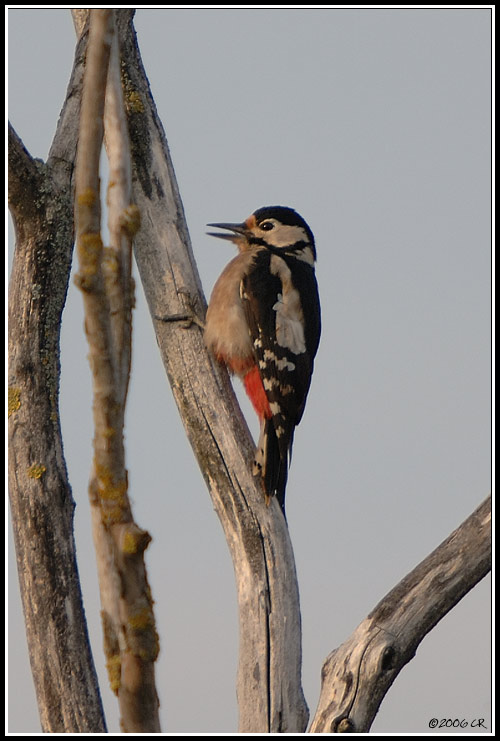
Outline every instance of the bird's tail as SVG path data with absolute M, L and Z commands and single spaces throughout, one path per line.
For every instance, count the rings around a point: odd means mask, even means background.
M 285 515 L 285 492 L 288 475 L 288 451 L 281 450 L 272 419 L 262 419 L 259 441 L 257 446 L 254 464 L 254 475 L 261 475 L 268 505 L 272 496 L 276 496 Z

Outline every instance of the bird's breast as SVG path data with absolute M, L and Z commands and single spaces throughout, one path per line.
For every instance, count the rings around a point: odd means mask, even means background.
M 251 268 L 253 260 L 252 254 L 247 253 L 241 253 L 228 264 L 218 279 L 214 286 L 207 311 L 204 336 L 206 346 L 218 359 L 224 361 L 234 372 L 241 374 L 254 364 L 254 354 L 249 330 L 241 300 L 240 293 L 241 281 Z

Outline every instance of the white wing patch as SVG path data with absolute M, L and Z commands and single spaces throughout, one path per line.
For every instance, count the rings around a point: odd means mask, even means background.
M 294 288 L 291 278 L 291 272 L 283 259 L 276 255 L 272 255 L 270 263 L 271 273 L 278 276 L 281 280 L 283 291 L 278 295 L 278 299 L 273 308 L 276 312 L 276 336 L 278 344 L 289 349 L 297 355 L 306 352 L 304 329 L 304 320 L 299 291 Z

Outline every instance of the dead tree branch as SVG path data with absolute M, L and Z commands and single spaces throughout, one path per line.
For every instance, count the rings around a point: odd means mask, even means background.
M 235 571 L 240 614 L 240 652 L 237 689 L 240 713 L 240 732 L 304 731 L 308 714 L 301 686 L 301 633 L 298 589 L 292 548 L 286 525 L 276 502 L 269 509 L 249 470 L 254 446 L 236 400 L 226 372 L 216 366 L 204 347 L 201 331 L 196 323 L 158 321 L 158 317 L 195 315 L 203 320 L 206 305 L 194 259 L 165 135 L 157 113 L 142 64 L 129 11 L 117 13 L 122 61 L 122 76 L 132 153 L 134 199 L 141 211 L 142 225 L 135 242 L 135 254 L 151 313 L 154 318 L 158 342 L 167 373 L 190 441 L 206 481 L 229 546 Z
M 26 625 L 27 640 L 42 729 L 46 733 L 102 733 L 106 731 L 102 705 L 88 637 L 76 561 L 73 527 L 74 504 L 64 458 L 59 417 L 60 323 L 70 275 L 73 240 L 72 178 L 76 147 L 86 37 L 77 46 L 71 80 L 47 163 L 32 159 L 13 129 L 9 127 L 9 205 L 16 232 L 16 246 L 9 288 L 9 493 L 21 595 Z
M 132 186 L 130 146 L 121 82 L 119 52 L 117 35 L 114 31 L 108 73 L 104 113 L 104 124 L 105 142 L 109 165 L 109 177 L 107 197 L 110 244 L 106 249 L 103 264 L 104 279 L 106 284 L 106 292 L 110 305 L 110 318 L 117 365 L 117 380 L 120 384 L 119 392 L 121 404 L 125 407 L 131 364 L 131 343 L 133 295 L 132 268 L 132 250 L 133 238 L 140 226 L 140 214 L 137 208 L 132 202 Z
M 322 690 L 317 710 L 311 728 L 312 733 L 352 732 L 367 733 L 384 697 L 400 671 L 414 656 L 418 646 L 425 636 L 491 568 L 491 497 L 488 497 L 474 513 L 392 590 L 381 601 L 345 642 L 328 656 L 322 668 Z
M 140 209 L 143 223 L 135 241 L 135 254 L 156 331 L 160 351 L 186 431 L 202 471 L 226 536 L 234 565 L 239 603 L 240 635 L 238 690 L 241 732 L 304 732 L 308 714 L 301 687 L 301 635 L 299 601 L 293 553 L 286 525 L 275 501 L 268 509 L 249 469 L 254 447 L 226 374 L 206 352 L 198 322 L 203 320 L 206 305 L 191 247 L 168 147 L 143 68 L 132 24 L 132 11 L 119 10 L 117 16 L 122 63 L 121 71 L 131 148 L 134 198 Z M 433 553 L 406 580 L 377 607 L 346 644 L 331 655 L 325 665 L 323 691 L 312 731 L 326 732 L 368 728 L 387 689 L 403 665 L 409 661 L 422 637 L 485 571 L 484 559 L 475 574 L 462 581 L 443 545 L 438 549 L 442 562 L 433 560 Z M 450 574 L 457 575 L 450 602 L 422 598 L 421 590 L 429 583 L 447 585 Z M 471 537 L 477 525 L 484 546 L 486 516 L 483 511 L 473 526 L 450 536 L 450 542 L 466 531 Z M 420 605 L 414 618 L 411 600 L 405 601 L 405 593 L 420 594 Z M 341 674 L 345 657 L 346 675 Z M 371 681 L 363 680 L 367 672 Z
M 134 523 L 129 500 L 123 437 L 124 416 L 130 364 L 132 292 L 131 281 L 131 238 L 138 224 L 137 211 L 130 203 L 130 165 L 128 159 L 129 148 L 119 81 L 118 45 L 114 42 L 115 22 L 113 9 L 91 10 L 88 54 L 84 81 L 76 173 L 77 248 L 79 259 L 79 270 L 76 281 L 83 294 L 86 330 L 94 390 L 94 460 L 89 489 L 100 586 L 105 649 L 110 684 L 119 699 L 123 732 L 159 732 L 158 701 L 155 687 L 154 666 L 158 652 L 158 639 L 143 554 L 151 537 Z M 101 237 L 101 218 L 99 162 L 104 132 L 105 99 L 107 104 L 106 122 L 111 171 L 108 195 L 111 246 L 104 249 Z

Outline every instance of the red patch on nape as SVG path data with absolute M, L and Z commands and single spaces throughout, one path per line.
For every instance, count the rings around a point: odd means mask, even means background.
M 244 376 L 243 381 L 246 391 L 259 418 L 260 419 L 270 419 L 272 415 L 268 399 L 267 398 L 257 366 L 255 366 Z

